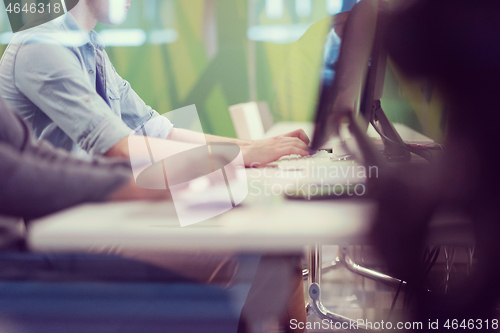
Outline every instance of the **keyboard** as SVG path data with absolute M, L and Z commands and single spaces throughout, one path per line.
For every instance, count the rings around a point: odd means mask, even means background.
M 327 166 L 332 164 L 332 163 L 344 160 L 345 159 L 339 159 L 339 157 L 332 153 L 328 153 L 326 150 L 321 150 L 316 153 L 312 155 L 305 156 L 295 155 L 287 155 L 282 157 L 278 160 L 268 165 L 270 166 L 282 168 L 288 170 L 301 170 L 307 168 L 321 166 Z
M 347 155 L 341 158 L 337 155 L 326 151 L 319 151 L 316 153 L 308 156 L 292 155 L 284 156 L 270 165 L 277 169 L 273 176 L 279 181 L 290 185 L 286 194 L 288 198 L 295 199 L 305 199 L 310 200 L 314 198 L 344 197 L 344 194 L 354 193 L 354 190 L 364 195 L 364 184 L 369 173 L 375 177 L 378 175 L 378 171 L 365 168 L 353 159 L 352 155 Z

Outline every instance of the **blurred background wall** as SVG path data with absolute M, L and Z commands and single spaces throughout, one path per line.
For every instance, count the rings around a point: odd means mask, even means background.
M 265 101 L 269 103 L 275 121 L 303 121 L 312 119 L 319 78 L 323 43 L 321 33 L 304 42 L 304 34 L 312 24 L 339 12 L 349 10 L 357 0 L 134 0 L 125 22 L 116 26 L 99 25 L 96 29 L 103 37 L 107 45 L 106 49 L 119 74 L 126 79 L 144 100 L 161 114 L 187 105 L 196 104 L 206 133 L 228 136 L 236 136 L 227 110 L 230 105 L 250 101 Z M 395 121 L 404 123 L 437 139 L 441 136 L 438 106 L 421 85 L 400 85 L 405 80 L 392 72 L 389 66 L 383 105 L 390 118 Z M 12 35 L 4 7 L 0 19 L 0 53 L 4 50 Z M 305 52 L 317 56 L 307 69 L 302 66 L 296 55 Z M 316 25 L 316 31 L 326 34 L 326 25 Z

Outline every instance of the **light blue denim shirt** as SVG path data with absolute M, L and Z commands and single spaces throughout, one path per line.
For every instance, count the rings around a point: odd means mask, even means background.
M 32 127 L 38 138 L 48 140 L 54 145 L 79 154 L 84 153 L 101 155 L 106 152 L 120 140 L 150 121 L 156 125 L 157 131 L 147 135 L 166 138 L 173 125 L 164 117 L 159 117 L 158 113 L 145 104 L 126 81 L 117 74 L 109 59 L 99 35 L 94 31 L 87 33 L 81 30 L 73 16 L 69 13 L 50 22 L 16 34 L 4 53 L 0 63 L 0 94 Z M 109 104 L 96 92 L 96 73 L 100 74 Z
M 335 64 L 339 58 L 341 42 L 340 38 L 332 28 L 327 37 L 327 40 L 325 44 L 324 51 L 324 66 L 322 75 L 324 84 L 329 85 L 333 84 L 333 81 L 335 73 Z

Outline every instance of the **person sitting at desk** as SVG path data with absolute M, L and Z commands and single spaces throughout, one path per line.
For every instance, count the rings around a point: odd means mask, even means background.
M 50 144 L 44 140 L 36 141 L 32 136 L 27 124 L 5 105 L 4 100 L 0 99 L 0 215 L 21 217 L 27 220 L 36 218 L 86 202 L 94 202 L 139 199 L 165 199 L 170 198 L 168 192 L 147 190 L 138 187 L 132 179 L 129 162 L 117 159 L 95 159 L 91 161 L 79 159 L 60 149 L 56 149 Z
M 0 216 L 19 217 L 30 220 L 63 210 L 83 203 L 132 200 L 164 200 L 169 198 L 168 191 L 145 190 L 137 186 L 133 180 L 128 160 L 114 159 L 95 159 L 91 161 L 78 158 L 61 149 L 57 149 L 44 140 L 36 141 L 26 123 L 5 105 L 4 101 L 0 97 Z M 286 316 L 283 320 L 294 319 L 305 321 L 305 313 L 301 271 L 296 258 L 286 258 L 262 256 L 250 292 L 247 297 L 243 312 L 252 316 L 256 308 L 260 307 L 263 298 L 272 297 L 273 292 L 283 295 L 275 286 L 274 281 L 281 279 L 282 270 L 268 269 L 276 263 L 289 265 L 294 274 L 293 279 L 290 283 L 291 289 L 285 290 L 287 295 Z M 173 256 L 162 257 L 175 257 L 173 261 L 164 260 L 159 266 L 200 282 L 229 283 L 236 272 L 236 263 L 230 256 L 186 255 L 177 253 Z M 0 243 L 2 249 L 19 247 L 21 239 L 14 238 L 6 232 L 5 226 L 0 226 Z M 244 316 L 241 317 L 239 332 L 246 332 Z M 133 258 L 141 260 L 140 256 L 129 255 Z
M 126 81 L 117 74 L 106 53 L 99 35 L 93 30 L 98 22 L 110 24 L 108 0 L 81 0 L 71 11 L 52 21 L 16 34 L 4 54 L 0 63 L 0 95 L 8 101 L 33 128 L 37 138 L 47 140 L 57 147 L 81 154 L 103 155 L 109 157 L 128 157 L 129 136 L 133 130 L 141 129 L 148 122 L 148 136 L 171 140 L 173 145 L 178 142 L 196 143 L 192 131 L 175 128 L 169 121 L 147 106 Z M 301 129 L 287 134 L 264 140 L 250 141 L 207 135 L 206 142 L 230 142 L 240 146 L 247 166 L 272 162 L 282 156 L 291 154 L 308 155 L 308 138 Z M 127 0 L 127 10 L 132 3 Z
M 109 23 L 109 4 L 107 0 L 80 0 L 78 4 L 68 13 L 50 22 L 16 34 L 0 61 L 0 96 L 6 99 L 33 129 L 36 137 L 50 142 L 55 146 L 82 156 L 89 155 L 111 157 L 129 157 L 128 145 L 132 131 L 148 124 L 148 134 L 165 142 L 165 147 L 174 150 L 181 144 L 193 142 L 195 136 L 190 131 L 174 128 L 170 122 L 145 104 L 126 81 L 117 74 L 108 57 L 97 33 L 92 30 L 98 22 Z M 307 155 L 309 140 L 302 130 L 265 140 L 247 141 L 205 135 L 208 142 L 229 142 L 238 144 L 241 148 L 246 165 L 265 164 L 288 154 Z M 290 307 L 297 305 L 294 317 L 304 320 L 305 315 L 300 270 L 297 269 L 296 301 L 290 301 Z M 66 204 L 68 207 L 83 201 L 93 201 L 88 193 L 82 190 L 80 201 Z M 27 204 L 18 195 L 15 205 Z M 58 198 L 57 193 L 52 193 L 46 200 Z M 26 180 L 21 179 L 10 184 L 22 183 Z M 98 199 L 103 200 L 109 198 L 104 195 Z M 54 211 L 61 209 L 66 207 L 54 207 Z M 98 162 L 87 162 L 92 165 Z

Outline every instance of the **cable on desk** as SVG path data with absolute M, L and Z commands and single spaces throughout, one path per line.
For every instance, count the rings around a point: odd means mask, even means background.
M 422 150 L 412 147 L 412 145 L 406 144 L 401 144 L 387 137 L 377 126 L 374 119 L 373 119 L 369 122 L 371 123 L 373 127 L 382 138 L 399 147 L 417 155 L 420 156 L 430 162 L 434 162 L 434 160 L 432 156 L 428 150 L 430 149 L 428 148 L 422 148 Z M 424 152 L 426 152 L 430 155 L 425 155 Z

